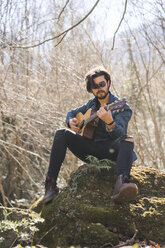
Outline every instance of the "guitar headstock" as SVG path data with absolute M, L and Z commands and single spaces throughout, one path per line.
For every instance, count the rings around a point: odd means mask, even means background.
M 114 111 L 120 110 L 119 111 L 125 110 L 124 109 L 124 108 L 126 104 L 126 98 L 124 98 L 118 101 L 116 101 L 108 105 L 107 106 L 107 110 L 111 109 L 109 110 Z

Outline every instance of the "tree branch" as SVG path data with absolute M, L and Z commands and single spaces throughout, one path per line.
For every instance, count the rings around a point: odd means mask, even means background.
M 64 35 L 68 32 L 72 30 L 84 21 L 93 11 L 99 2 L 101 0 L 97 0 L 93 7 L 92 8 L 82 19 L 72 26 L 61 33 L 55 36 L 45 40 L 37 44 L 28 46 L 11 46 L 14 48 L 21 48 L 25 49 L 32 48 L 39 46 L 45 43 L 58 38 Z
M 54 47 L 56 47 L 60 44 L 67 34 L 67 31 L 62 37 L 60 40 Z
M 60 13 L 58 17 L 58 22 L 60 18 L 65 9 L 68 4 L 70 0 L 67 0 L 67 1 Z
M 124 12 L 123 13 L 122 17 L 118 26 L 114 34 L 113 38 L 113 42 L 111 50 L 115 49 L 114 48 L 115 41 L 116 35 L 121 25 L 123 20 L 126 13 L 127 5 L 127 0 L 125 0 Z

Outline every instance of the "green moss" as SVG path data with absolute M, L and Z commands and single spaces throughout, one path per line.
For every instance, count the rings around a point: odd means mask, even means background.
M 136 226 L 139 232 L 138 233 L 139 238 L 144 239 L 151 239 L 156 241 L 154 242 L 159 242 L 164 241 L 165 233 L 165 227 L 164 229 L 165 223 L 165 198 L 149 197 L 143 197 L 145 198 L 141 198 L 138 204 L 131 204 L 131 210 L 134 216 L 135 216 L 135 220 Z
M 74 241 L 74 245 L 81 245 L 81 247 L 88 246 L 89 242 L 91 248 L 97 248 L 105 244 L 106 243 L 110 243 L 114 245 L 116 245 L 118 242 L 119 241 L 117 235 L 111 232 L 102 225 L 103 224 L 97 223 L 95 224 L 91 223 L 93 224 L 81 225 L 81 224 L 77 226 L 77 232 Z
M 79 208 L 76 213 L 79 218 L 89 223 L 100 223 L 104 225 L 106 227 L 111 229 L 112 230 L 117 230 L 118 232 L 122 232 L 123 234 L 132 235 L 133 235 L 134 231 L 132 220 L 132 216 L 131 215 L 130 217 L 128 204 L 127 204 L 120 206 L 114 206 L 116 205 L 110 203 L 109 208 L 105 207 L 95 207 L 87 205 L 80 205 Z

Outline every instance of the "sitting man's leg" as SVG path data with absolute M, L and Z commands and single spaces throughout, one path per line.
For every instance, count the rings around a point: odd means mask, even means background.
M 133 183 L 129 183 L 130 172 L 131 170 L 133 159 L 133 155 L 134 141 L 132 137 L 128 137 L 126 138 L 120 142 L 119 148 L 119 152 L 117 158 L 117 167 L 118 175 L 117 180 L 115 186 L 114 192 L 112 198 L 116 203 L 120 203 L 122 202 L 134 200 L 136 198 L 138 191 L 137 185 Z
M 86 157 L 88 154 L 92 155 L 94 150 L 94 146 L 90 144 L 93 141 L 88 140 L 72 131 L 67 129 L 59 129 L 61 130 L 57 130 L 55 135 L 50 157 L 50 162 L 45 184 L 45 195 L 43 200 L 45 204 L 46 203 L 50 201 L 57 196 L 57 195 L 59 191 L 57 185 L 57 178 L 62 164 L 65 158 L 67 148 L 69 148 L 73 154 L 83 161 L 87 162 Z
M 58 189 L 56 181 L 57 181 L 58 174 L 60 170 L 61 165 L 65 157 L 66 151 L 65 133 L 65 129 L 60 129 L 62 130 L 57 130 L 55 134 L 53 143 L 51 151 L 49 166 L 47 175 L 45 183 L 45 195 L 43 200 L 45 204 L 46 203 L 50 201 L 58 195 L 59 189 Z

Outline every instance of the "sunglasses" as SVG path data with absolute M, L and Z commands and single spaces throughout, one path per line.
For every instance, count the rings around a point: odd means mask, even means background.
M 90 86 L 94 89 L 98 89 L 104 87 L 105 87 L 106 83 L 106 82 L 103 81 L 98 84 L 92 83 L 92 86 Z

